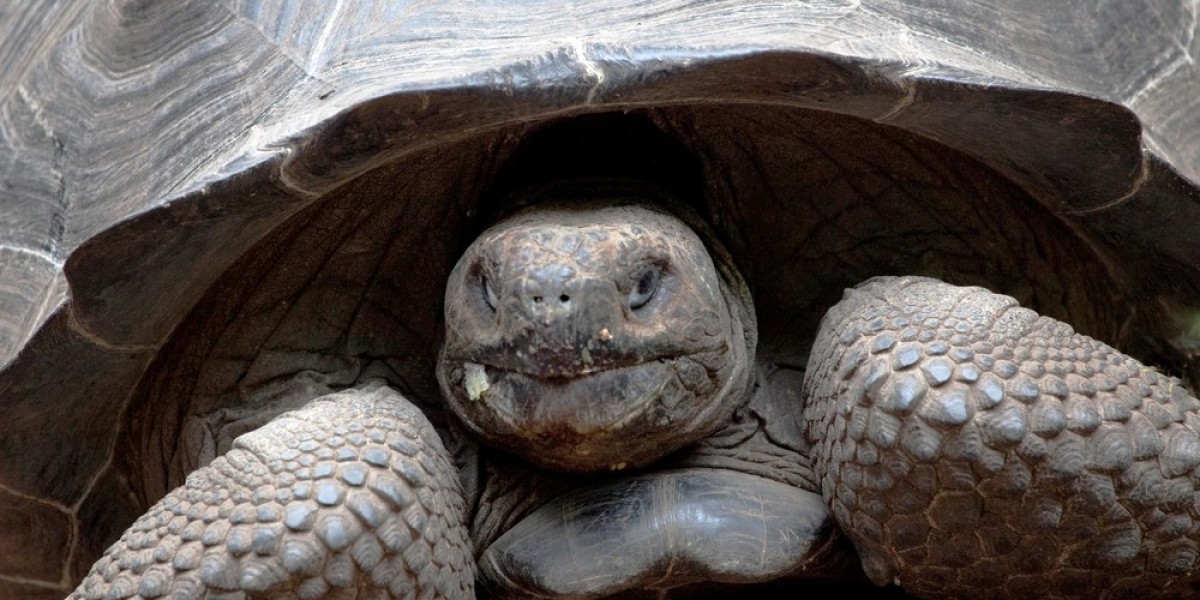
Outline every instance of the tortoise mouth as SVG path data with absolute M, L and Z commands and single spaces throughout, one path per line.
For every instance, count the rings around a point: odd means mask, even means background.
M 695 422 L 721 394 L 696 392 L 709 386 L 710 375 L 690 354 L 601 369 L 587 369 L 573 376 L 539 377 L 515 370 L 467 361 L 455 362 L 443 385 L 454 411 L 486 442 L 549 468 L 572 471 L 616 470 L 647 464 L 705 434 L 708 428 Z
M 477 375 L 481 368 L 489 387 L 478 398 L 494 410 L 498 416 L 515 423 L 519 422 L 533 431 L 566 429 L 583 436 L 620 428 L 661 396 L 669 374 L 670 359 L 661 359 L 620 367 L 584 369 L 574 376 L 537 376 L 520 371 L 464 362 L 464 369 Z

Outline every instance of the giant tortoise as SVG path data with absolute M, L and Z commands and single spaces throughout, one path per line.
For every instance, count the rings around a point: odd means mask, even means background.
M 61 0 L 0 7 L 0 579 L 2 598 L 195 598 L 507 597 L 692 596 L 752 589 L 764 594 L 880 584 L 920 597 L 1177 597 L 1195 594 L 1200 518 L 1194 321 L 1200 301 L 1200 70 L 1195 1 L 1070 0 L 1052 3 L 955 1 L 554 3 L 92 2 Z

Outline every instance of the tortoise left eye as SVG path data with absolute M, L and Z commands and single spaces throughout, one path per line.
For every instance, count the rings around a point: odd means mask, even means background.
M 494 312 L 497 310 L 498 302 L 498 298 L 489 281 L 486 277 L 481 277 L 481 284 L 483 298 L 488 307 Z

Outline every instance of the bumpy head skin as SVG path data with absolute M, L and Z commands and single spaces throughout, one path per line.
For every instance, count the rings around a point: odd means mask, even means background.
M 446 334 L 437 373 L 448 404 L 483 441 L 548 468 L 571 471 L 611 470 L 643 465 L 714 432 L 744 399 L 752 370 L 753 318 L 742 283 L 730 268 L 719 269 L 703 240 L 680 219 L 663 210 L 623 199 L 539 205 L 522 211 L 487 230 L 471 245 L 452 272 L 446 291 Z

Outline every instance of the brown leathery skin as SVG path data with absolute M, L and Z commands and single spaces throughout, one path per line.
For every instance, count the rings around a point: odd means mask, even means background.
M 449 457 L 429 422 L 414 406 L 385 385 L 371 384 L 320 398 L 237 439 L 232 450 L 196 472 L 138 519 L 95 565 L 70 598 L 74 600 L 118 598 L 238 599 L 399 598 L 470 598 L 473 593 L 475 568 L 467 535 L 462 494 Z
M 825 317 L 809 363 L 805 385 L 807 438 L 813 445 L 822 494 L 860 554 L 866 573 L 877 583 L 897 583 L 913 595 L 926 598 L 1133 598 L 1188 597 L 1186 580 L 1195 569 L 1200 535 L 1196 487 L 1200 479 L 1200 403 L 1173 380 L 1062 323 L 1018 306 L 1015 300 L 974 287 L 962 288 L 923 278 L 878 278 L 853 289 Z
M 438 377 L 449 405 L 484 442 L 517 454 L 541 466 L 564 471 L 603 471 L 643 466 L 715 431 L 745 399 L 752 372 L 753 323 L 744 324 L 743 285 L 716 267 L 703 240 L 677 216 L 638 200 L 611 199 L 542 204 L 523 210 L 485 231 L 460 259 L 446 287 L 446 335 L 438 365 Z

